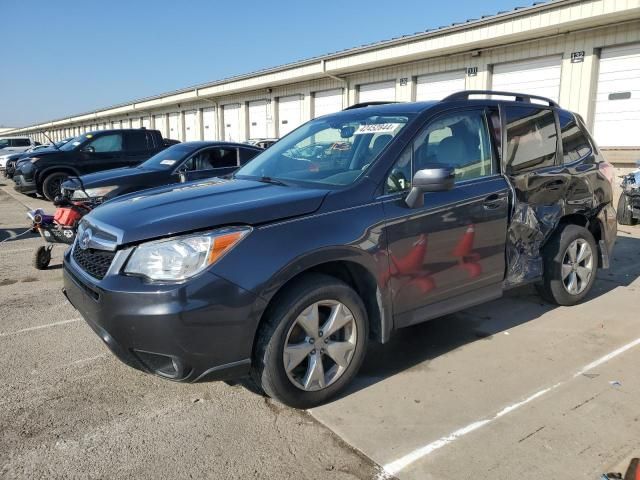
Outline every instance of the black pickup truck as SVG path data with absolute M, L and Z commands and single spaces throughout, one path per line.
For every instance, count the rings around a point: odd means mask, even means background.
M 34 153 L 18 160 L 13 177 L 16 190 L 23 193 L 38 193 L 52 201 L 60 192 L 60 185 L 70 176 L 77 176 L 110 169 L 132 166 L 136 166 L 165 148 L 171 143 L 156 130 L 138 129 L 119 129 L 88 132 L 55 149 Z

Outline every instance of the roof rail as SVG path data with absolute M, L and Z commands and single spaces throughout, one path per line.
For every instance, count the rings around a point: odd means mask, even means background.
M 519 93 L 498 91 L 486 90 L 468 90 L 457 92 L 446 97 L 441 101 L 469 100 L 470 95 L 491 95 L 515 97 L 516 102 L 532 103 L 531 100 L 536 99 L 548 103 L 549 106 L 554 107 L 559 107 L 558 103 L 548 98 L 536 95 Z
M 368 102 L 358 103 L 347 107 L 347 108 L 343 109 L 343 111 L 361 108 L 372 106 L 390 104 L 397 103 L 399 102 L 387 101 L 370 101 L 372 102 Z

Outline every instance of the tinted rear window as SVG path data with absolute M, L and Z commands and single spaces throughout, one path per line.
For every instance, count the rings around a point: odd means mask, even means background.
M 571 163 L 580 159 L 592 153 L 591 146 L 585 134 L 578 123 L 575 117 L 571 113 L 564 111 L 559 111 L 559 118 L 563 148 L 563 163 Z
M 529 171 L 535 169 L 554 166 L 557 147 L 557 134 L 553 110 L 526 106 L 506 106 L 507 152 L 507 172 L 513 174 Z

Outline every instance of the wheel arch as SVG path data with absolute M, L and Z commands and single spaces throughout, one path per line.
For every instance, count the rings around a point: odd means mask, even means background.
M 268 301 L 257 326 L 258 331 L 266 318 L 272 306 L 276 304 L 280 296 L 284 294 L 288 286 L 310 273 L 319 273 L 333 277 L 345 283 L 355 290 L 362 299 L 368 316 L 370 336 L 374 340 L 384 343 L 388 340 L 393 327 L 392 312 L 388 289 L 377 282 L 376 271 L 376 261 L 369 255 L 360 250 L 347 247 L 344 248 L 318 251 L 296 260 L 276 274 L 260 296 Z
M 599 216 L 598 211 L 591 216 L 581 213 L 573 213 L 561 217 L 555 230 L 559 231 L 565 226 L 570 224 L 580 226 L 587 229 L 594 237 L 598 253 L 598 264 L 599 268 L 603 268 L 604 265 L 608 264 L 608 257 L 602 249 L 602 240 L 606 240 L 603 235 L 604 235 L 605 228 Z
M 41 171 L 37 172 L 35 179 L 37 184 L 42 184 L 47 176 L 53 173 L 66 173 L 72 175 L 79 175 L 79 172 L 75 168 L 68 166 L 51 166 L 46 168 Z

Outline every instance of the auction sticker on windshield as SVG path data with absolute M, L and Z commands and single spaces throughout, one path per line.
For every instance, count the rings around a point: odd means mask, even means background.
M 176 160 L 172 160 L 166 159 L 160 162 L 161 165 L 166 165 L 170 166 L 176 163 Z
M 382 124 L 377 124 L 361 125 L 353 134 L 360 134 L 383 133 L 390 133 L 394 131 L 403 125 L 399 123 L 386 123 Z

